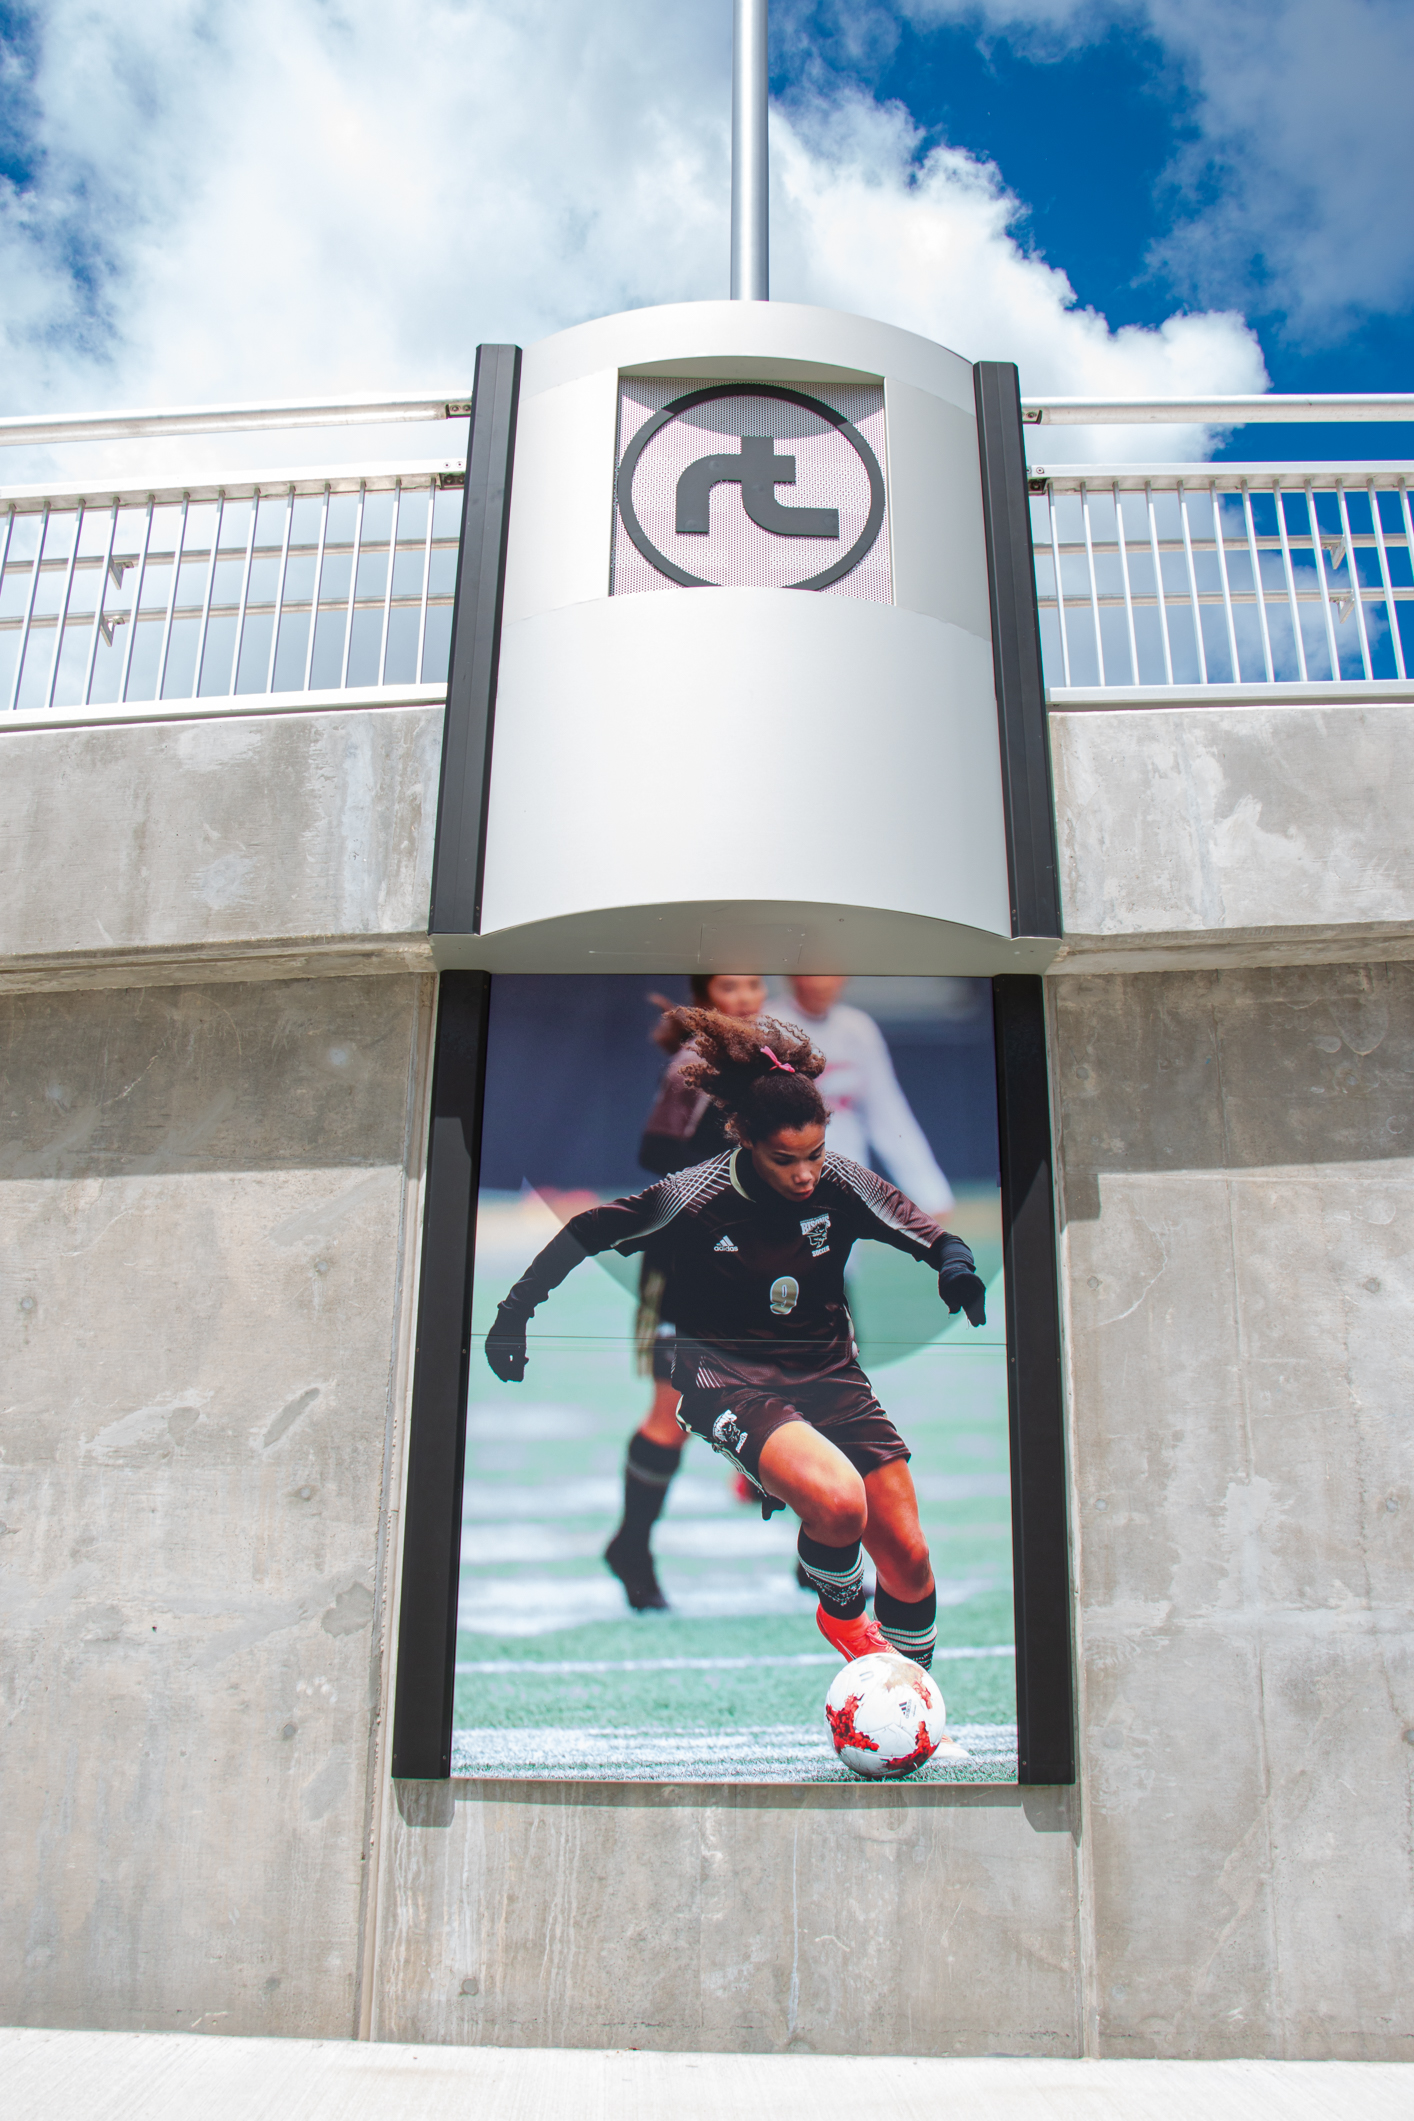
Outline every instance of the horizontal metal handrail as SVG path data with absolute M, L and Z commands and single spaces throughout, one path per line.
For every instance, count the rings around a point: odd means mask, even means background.
M 449 456 L 412 461 L 400 460 L 371 470 L 345 464 L 294 468 L 290 466 L 192 478 L 164 477 L 155 481 L 90 477 L 83 481 L 0 484 L 0 512 L 12 507 L 23 513 L 48 507 L 57 511 L 95 505 L 179 504 L 183 501 L 204 502 L 295 490 L 302 493 L 325 491 L 339 493 L 388 490 L 409 483 L 429 483 L 442 487 L 463 483 L 466 459 Z
M 432 421 L 468 416 L 470 390 L 320 399 L 262 401 L 235 405 L 110 411 L 71 415 L 29 414 L 0 417 L 0 447 L 235 432 Z M 1255 423 L 1414 422 L 1414 394 L 1261 394 L 1131 400 L 1029 395 L 1023 399 L 1023 419 L 1031 425 L 1185 425 L 1224 426 Z
M 1023 398 L 1023 420 L 1029 425 L 1191 425 L 1214 426 L 1364 422 L 1414 423 L 1414 394 L 1268 394 L 1138 400 L 1030 396 Z
M 269 401 L 236 405 L 99 412 L 64 416 L 36 414 L 0 417 L 0 446 L 11 446 L 191 435 L 221 432 L 251 432 L 436 421 L 470 416 L 470 391 L 376 395 L 348 398 Z
M 1269 486 L 1292 492 L 1308 485 L 1395 483 L 1401 478 L 1414 478 L 1414 463 L 1389 459 L 1323 460 L 1316 462 L 1307 458 L 1285 461 L 1189 461 L 1157 463 L 1084 463 L 1028 466 L 1028 480 L 1034 490 L 1045 484 L 1057 491 L 1076 491 L 1083 485 L 1140 490 L 1149 485 L 1171 486 L 1181 482 L 1196 488 L 1212 486 L 1224 492 L 1240 492 L 1244 485 Z
M 448 656 L 462 500 L 460 471 L 422 464 L 359 472 L 234 479 L 213 487 L 64 493 L 48 489 L 0 496 L 0 708 L 25 713 L 258 697 L 444 682 Z

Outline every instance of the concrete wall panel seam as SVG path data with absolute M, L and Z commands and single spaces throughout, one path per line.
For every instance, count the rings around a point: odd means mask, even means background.
M 376 2004 L 378 1921 L 384 1847 L 383 1813 L 388 1798 L 398 1592 L 401 1580 L 402 1497 L 406 1474 L 405 1438 L 411 1387 L 421 1254 L 420 1239 L 430 1105 L 437 990 L 435 977 L 422 981 L 416 1036 L 410 1052 L 407 1088 L 408 1142 L 399 1247 L 395 1334 L 390 1356 L 389 1392 L 379 1518 L 378 1565 L 375 1606 L 378 1623 L 370 1648 L 371 1682 L 377 1706 L 369 1737 L 366 1768 L 368 1783 L 365 1817 L 363 1898 L 361 1906 L 355 2038 L 371 2039 Z

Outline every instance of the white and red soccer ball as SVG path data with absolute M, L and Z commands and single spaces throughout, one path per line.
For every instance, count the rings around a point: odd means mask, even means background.
M 895 1653 L 872 1653 L 847 1664 L 834 1679 L 826 1697 L 825 1716 L 839 1758 L 856 1773 L 873 1779 L 908 1776 L 929 1759 L 946 1737 L 945 1704 L 939 1687 L 919 1665 Z

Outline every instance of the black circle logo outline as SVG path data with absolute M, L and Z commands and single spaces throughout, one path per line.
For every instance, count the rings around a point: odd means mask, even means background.
M 821 590 L 846 576 L 862 561 L 877 540 L 883 522 L 885 494 L 883 473 L 871 446 L 849 420 L 826 403 L 803 392 L 773 384 L 743 383 L 709 386 L 679 396 L 643 425 L 625 450 L 616 478 L 616 502 L 626 530 L 637 550 L 659 572 L 680 586 L 727 586 L 694 575 L 677 566 L 653 544 L 642 527 L 633 504 L 632 485 L 644 449 L 671 420 L 700 405 L 732 397 L 770 397 L 798 405 L 828 422 L 849 442 L 863 464 L 870 486 L 870 505 L 864 528 L 850 549 L 833 565 L 799 582 L 781 585 L 792 590 Z

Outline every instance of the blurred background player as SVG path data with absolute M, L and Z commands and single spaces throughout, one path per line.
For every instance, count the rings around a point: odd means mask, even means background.
M 883 1033 L 868 1013 L 839 999 L 848 983 L 847 975 L 803 975 L 790 977 L 791 1016 L 826 1060 L 818 1086 L 830 1116 L 829 1149 L 862 1165 L 879 1165 L 902 1191 L 936 1221 L 945 1222 L 955 1204 L 953 1192 L 899 1084 Z
M 685 1438 L 676 1417 L 680 1397 L 671 1380 L 675 1317 L 663 1262 L 650 1241 L 643 1249 L 637 1331 L 640 1360 L 654 1381 L 649 1412 L 630 1440 L 625 1460 L 623 1516 L 603 1559 L 623 1585 L 628 1604 L 636 1611 L 666 1610 L 668 1603 L 659 1585 L 651 1551 L 651 1530 L 666 1503 L 669 1486 L 680 1465 Z M 731 1145 L 720 1110 L 703 1090 L 688 1082 L 684 1071 L 697 1054 L 672 1005 L 664 1000 L 662 1017 L 653 1037 L 670 1057 L 648 1116 L 639 1151 L 640 1165 L 661 1177 L 713 1158 Z M 689 982 L 695 1004 L 736 1020 L 753 1020 L 761 1013 L 768 989 L 759 975 L 694 975 Z
M 843 1275 L 855 1241 L 874 1238 L 933 1268 L 948 1311 L 985 1323 L 985 1291 L 968 1247 L 870 1169 L 826 1149 L 827 1110 L 814 1082 L 826 1065 L 807 1039 L 769 1019 L 749 1023 L 699 1009 L 675 1012 L 675 1022 L 696 1049 L 683 1081 L 710 1094 L 736 1147 L 628 1197 L 577 1214 L 537 1256 L 500 1305 L 485 1345 L 488 1364 L 502 1381 L 519 1383 L 526 1373 L 528 1323 L 539 1303 L 584 1259 L 612 1248 L 627 1256 L 651 1242 L 664 1266 L 676 1319 L 672 1383 L 681 1393 L 678 1424 L 706 1439 L 754 1484 L 766 1515 L 785 1504 L 800 1518 L 799 1558 L 817 1593 L 820 1631 L 847 1661 L 892 1646 L 927 1667 L 935 1642 L 936 1590 L 908 1466 L 909 1452 L 858 1364 Z M 865 1616 L 862 1551 L 876 1564 L 875 1619 Z

